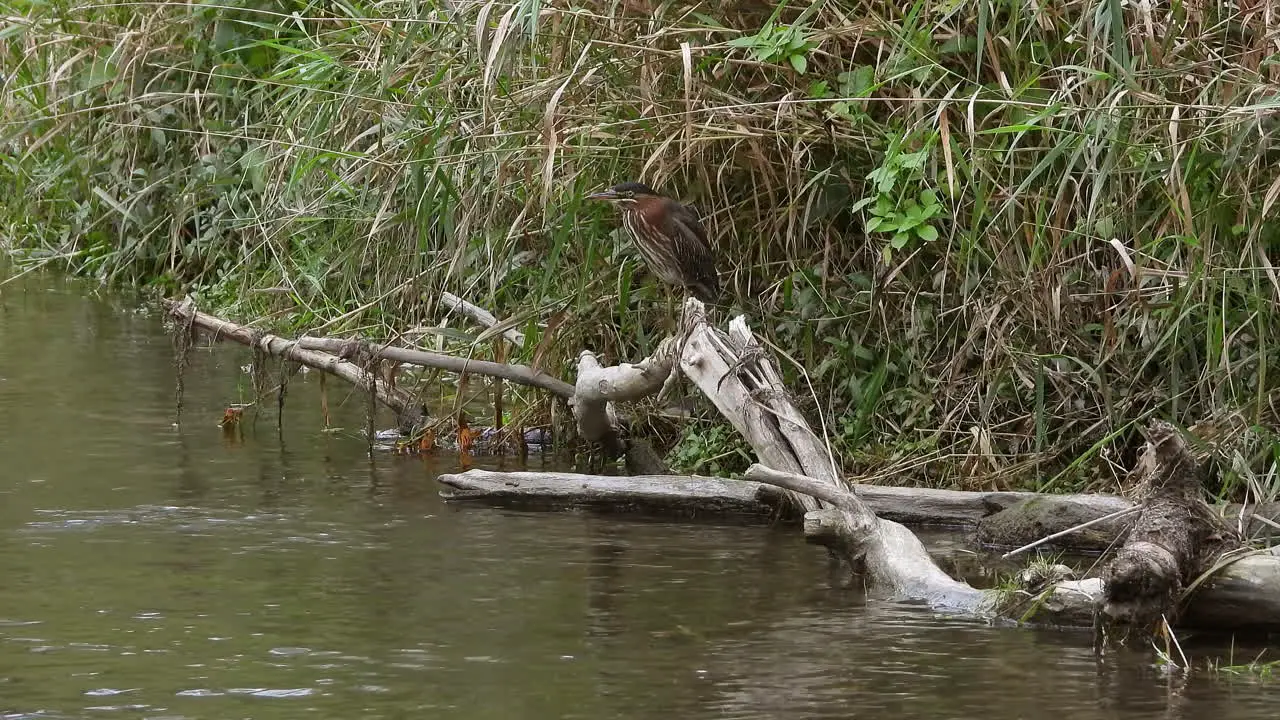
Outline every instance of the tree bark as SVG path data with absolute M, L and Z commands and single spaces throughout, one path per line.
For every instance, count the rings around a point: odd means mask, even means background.
M 1181 592 L 1225 552 L 1240 547 L 1240 538 L 1209 510 L 1202 498 L 1205 478 L 1180 432 L 1167 422 L 1155 421 L 1150 425 L 1148 449 L 1143 461 L 1142 500 L 1143 509 L 1123 545 L 1103 574 L 1106 595 L 1103 611 L 1111 620 L 1122 624 L 1149 628 L 1163 617 L 1170 623 L 1176 622 Z

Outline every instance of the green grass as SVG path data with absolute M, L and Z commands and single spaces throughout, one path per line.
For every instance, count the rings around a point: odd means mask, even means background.
M 568 377 L 579 348 L 631 360 L 651 351 L 664 326 L 666 301 L 607 211 L 581 201 L 586 192 L 623 179 L 642 179 L 698 204 L 723 259 L 727 291 L 759 332 L 806 368 L 817 391 L 806 410 L 824 412 L 847 470 L 878 480 L 962 486 L 1023 485 L 1070 489 L 1114 488 L 1132 464 L 1142 419 L 1161 416 L 1210 436 L 1222 495 L 1276 494 L 1276 311 L 1280 280 L 1272 262 L 1278 239 L 1280 64 L 1260 16 L 1200 3 L 1162 6 L 1151 17 L 1118 2 L 919 2 L 909 5 L 831 0 L 805 4 L 655 2 L 327 2 L 109 3 L 0 0 L 0 186 L 10 189 L 0 215 L 4 242 L 27 250 L 26 262 L 49 262 L 104 281 L 195 295 L 205 309 L 286 329 L 389 336 L 411 327 L 439 325 L 438 292 L 447 290 L 521 322 L 528 342 L 511 357 Z M 432 347 L 467 348 L 475 332 L 456 323 L 425 338 Z

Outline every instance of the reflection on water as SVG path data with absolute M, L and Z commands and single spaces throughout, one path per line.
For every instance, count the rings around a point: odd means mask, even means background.
M 242 444 L 225 444 L 215 424 L 227 403 L 251 399 L 243 348 L 220 347 L 193 352 L 182 425 L 174 426 L 172 349 L 159 319 L 119 299 L 88 297 L 77 284 L 33 275 L 0 292 L 0 717 L 133 717 L 724 718 L 1039 718 L 1051 711 L 1072 718 L 1271 718 L 1276 695 L 1267 687 L 1200 680 L 1172 689 L 1144 653 L 1094 652 L 1089 634 L 997 629 L 973 621 L 939 618 L 910 605 L 864 604 L 854 590 L 833 583 L 824 557 L 791 531 L 631 521 L 573 513 L 531 514 L 441 502 L 433 475 L 457 469 L 455 458 L 412 459 L 365 452 L 363 396 L 330 391 L 333 423 L 349 430 L 324 434 L 314 376 L 293 381 L 282 434 L 267 413 Z M 476 465 L 496 467 L 514 462 L 480 458 Z

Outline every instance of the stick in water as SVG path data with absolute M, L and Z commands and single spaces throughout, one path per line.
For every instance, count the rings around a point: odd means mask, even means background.
M 1002 559 L 1006 559 L 1073 532 L 1110 520 L 1119 518 L 1142 510 L 1144 506 L 1137 505 L 1095 519 L 1050 535 L 1002 555 Z

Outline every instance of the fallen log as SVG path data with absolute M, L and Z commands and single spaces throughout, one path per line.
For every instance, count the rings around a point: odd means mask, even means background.
M 1109 566 L 1102 578 L 1071 579 L 1059 568 L 1038 569 L 1024 577 L 1026 587 L 1012 599 L 976 589 L 947 575 L 937 566 L 917 537 L 896 521 L 878 517 L 866 501 L 843 483 L 831 452 L 806 423 L 780 381 L 780 375 L 740 317 L 731 321 L 728 334 L 708 326 L 699 301 L 689 298 L 680 335 L 663 341 L 653 359 L 606 368 L 584 351 L 570 401 L 580 426 L 588 419 L 600 423 L 598 438 L 621 437 L 612 402 L 636 399 L 670 385 L 676 368 L 691 380 L 750 443 L 763 464 L 753 465 L 747 476 L 775 487 L 788 506 L 807 510 L 803 523 L 807 540 L 823 545 L 862 578 L 870 597 L 925 600 L 933 607 L 987 616 L 993 613 L 1050 624 L 1081 624 L 1106 605 L 1106 617 L 1125 623 L 1148 621 L 1156 607 L 1167 617 L 1214 622 L 1216 628 L 1280 628 L 1273 598 L 1280 596 L 1280 557 L 1257 555 L 1205 568 L 1230 542 L 1224 525 L 1198 524 L 1212 513 L 1195 505 L 1189 468 L 1183 460 L 1157 457 L 1147 483 L 1153 490 L 1143 501 L 1145 519 L 1164 518 L 1144 526 L 1140 520 L 1130 535 L 1126 565 Z M 413 410 L 412 398 L 341 357 L 199 313 L 189 301 L 171 304 L 170 311 L 178 319 L 236 341 L 342 377 L 372 393 L 393 409 Z M 703 499 L 710 513 L 733 507 L 749 513 L 762 502 L 756 486 L 726 505 L 723 486 Z M 633 497 L 632 504 L 646 502 L 659 506 L 685 502 L 693 488 L 668 486 L 666 490 Z M 1235 613 L 1228 617 L 1197 608 L 1218 593 L 1229 593 Z M 1160 533 L 1187 520 L 1195 521 L 1194 529 L 1171 539 Z M 1140 613 L 1124 609 L 1123 603 L 1141 599 Z M 1190 605 L 1178 615 L 1178 601 L 1190 597 Z M 1149 511 L 1165 506 L 1164 514 L 1152 516 Z M 1194 573 L 1215 573 L 1200 581 Z M 1260 601 L 1251 588 L 1266 596 Z
M 683 517 L 742 518 L 766 521 L 781 502 L 781 493 L 768 485 L 697 476 L 576 476 L 568 473 L 500 472 L 473 469 L 460 474 L 444 474 L 436 478 L 444 487 L 440 495 L 451 500 L 483 499 L 487 502 L 505 506 L 544 509 L 578 508 L 622 512 L 658 513 L 667 516 Z
M 443 496 L 455 501 L 485 501 L 506 506 L 540 510 L 578 508 L 609 512 L 632 511 L 677 518 L 683 513 L 705 520 L 719 518 L 735 522 L 773 522 L 782 499 L 770 485 L 751 481 L 689 476 L 601 476 L 570 473 L 502 472 L 474 469 L 462 473 L 439 475 Z M 1280 630 L 1280 556 L 1265 553 L 1230 559 L 1187 596 L 1183 627 L 1219 630 Z M 1102 577 L 1075 580 L 1056 566 L 1024 572 L 1024 586 L 1004 597 L 983 596 L 991 604 L 999 603 L 1004 616 L 1025 622 L 1067 627 L 1090 627 L 1104 593 Z M 947 525 L 971 524 L 984 499 L 994 495 L 999 501 L 1020 498 L 1024 493 L 973 493 L 858 485 L 855 493 L 875 511 L 901 512 L 911 497 L 941 496 L 938 506 L 950 510 Z M 812 516 L 814 542 L 833 531 L 819 515 Z M 827 496 L 821 484 L 802 486 Z
M 654 355 L 637 363 L 603 367 L 589 351 L 581 354 L 574 398 L 570 402 L 585 436 L 590 431 L 605 439 L 617 432 L 610 403 L 659 391 L 671 381 L 675 366 L 692 381 L 749 443 L 764 465 L 753 466 L 754 477 L 784 490 L 789 505 L 808 511 L 805 521 L 806 533 L 867 578 L 867 592 L 873 596 L 923 599 L 936 606 L 981 612 L 990 605 L 984 593 L 949 577 L 937 567 L 918 538 L 900 524 L 879 518 L 843 484 L 831 451 L 809 427 L 795 406 L 769 356 L 757 342 L 741 316 L 730 321 L 728 333 L 721 333 L 707 324 L 702 304 L 694 298 L 686 299 L 679 334 L 660 343 Z
M 1280 559 L 1277 547 L 1264 551 L 1238 554 L 1235 558 L 1226 558 L 1219 569 L 1211 569 L 1203 585 L 1192 589 L 1182 600 L 1182 624 L 1193 627 L 1248 630 L 1275 631 L 1280 629 Z
M 1113 513 L 1136 508 L 1133 502 L 1117 496 L 1076 494 L 1050 495 L 1018 491 L 968 491 L 855 484 L 850 488 L 877 516 L 912 526 L 936 526 L 974 531 L 974 540 L 983 547 L 1016 548 Z M 449 497 L 479 501 L 500 499 L 487 491 L 501 488 L 501 501 L 533 508 L 556 509 L 575 507 L 606 509 L 612 497 L 621 506 L 629 494 L 648 492 L 647 485 L 680 482 L 702 496 L 716 488 L 732 488 L 736 498 L 738 488 L 760 489 L 761 484 L 746 480 L 644 473 L 621 477 L 561 472 L 513 473 L 472 470 L 463 473 L 441 475 L 440 483 L 467 491 Z M 1042 547 L 1075 552 L 1097 552 L 1113 546 L 1134 521 L 1132 516 L 1073 532 Z M 1273 503 L 1260 506 L 1222 505 L 1215 509 L 1216 514 L 1254 530 L 1268 529 L 1267 521 L 1280 517 L 1280 507 Z M 762 517 L 778 510 L 775 497 L 767 492 L 759 496 L 765 504 L 755 513 Z M 630 511 L 666 514 L 658 507 L 630 506 Z M 522 482 L 517 486 L 502 485 L 505 478 L 527 480 L 537 475 L 537 482 Z M 771 517 L 770 522 L 790 522 L 789 516 Z M 697 485 L 703 481 L 709 483 L 704 489 Z

